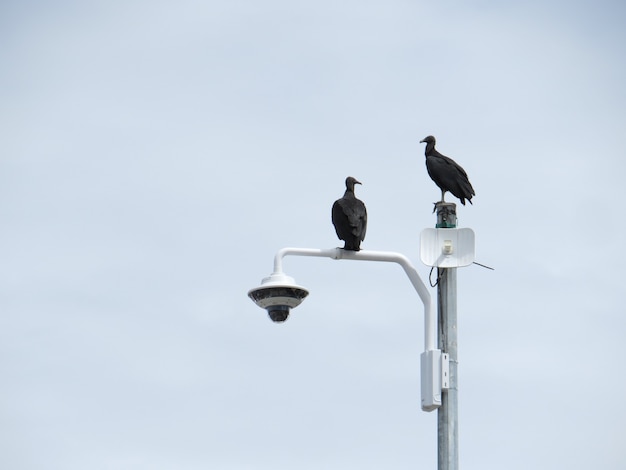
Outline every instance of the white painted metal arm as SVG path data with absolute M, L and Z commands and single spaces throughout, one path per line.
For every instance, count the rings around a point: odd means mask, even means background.
M 283 248 L 276 253 L 274 261 L 274 273 L 282 273 L 282 259 L 287 255 L 321 257 L 325 257 L 338 260 L 339 259 L 387 262 L 393 262 L 401 265 L 419 296 L 424 306 L 424 319 L 425 351 L 435 350 L 436 326 L 435 316 L 430 293 L 414 267 L 408 258 L 400 253 L 392 252 L 370 251 L 365 250 L 356 252 L 345 250 L 340 248 L 324 249 L 298 248 L 287 247 L 289 248 Z

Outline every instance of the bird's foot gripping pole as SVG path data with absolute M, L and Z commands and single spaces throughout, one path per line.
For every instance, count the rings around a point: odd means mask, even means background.
M 416 270 L 407 257 L 399 253 L 363 250 L 359 251 L 351 251 L 340 248 L 324 249 L 296 248 L 283 248 L 276 253 L 274 260 L 274 274 L 282 274 L 282 258 L 288 255 L 316 257 L 325 257 L 337 260 L 341 259 L 367 261 L 392 262 L 399 264 L 403 268 L 424 306 L 424 333 L 425 349 L 420 358 L 421 366 L 421 406 L 424 411 L 433 411 L 442 405 L 442 391 L 448 387 L 448 364 L 447 355 L 440 350 L 435 348 L 436 334 L 436 323 L 435 314 L 430 293 Z

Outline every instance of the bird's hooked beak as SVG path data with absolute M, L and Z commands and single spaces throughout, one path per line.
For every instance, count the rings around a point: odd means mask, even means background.
M 354 182 L 355 184 L 359 184 L 362 185 L 362 183 L 360 181 L 356 180 Z
M 423 139 L 419 141 L 421 142 L 419 143 L 423 143 L 426 141 Z

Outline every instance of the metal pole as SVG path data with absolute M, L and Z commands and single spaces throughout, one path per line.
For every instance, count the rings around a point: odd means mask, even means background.
M 457 268 L 438 268 L 437 298 L 438 302 L 438 348 L 449 355 L 449 389 L 442 391 L 442 403 L 438 411 L 438 470 L 458 470 L 458 393 L 457 370 L 458 363 L 457 340 L 457 305 L 456 301 L 457 281 Z M 436 228 L 456 228 L 456 205 L 452 203 L 437 203 L 436 207 L 437 215 L 437 223 Z

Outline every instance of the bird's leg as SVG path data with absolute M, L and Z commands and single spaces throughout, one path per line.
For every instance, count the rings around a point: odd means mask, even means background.
M 441 196 L 441 201 L 437 202 L 434 203 L 433 213 L 435 213 L 436 210 L 439 204 L 445 204 L 445 201 L 444 196 L 446 191 L 445 190 L 441 190 L 442 198 Z

